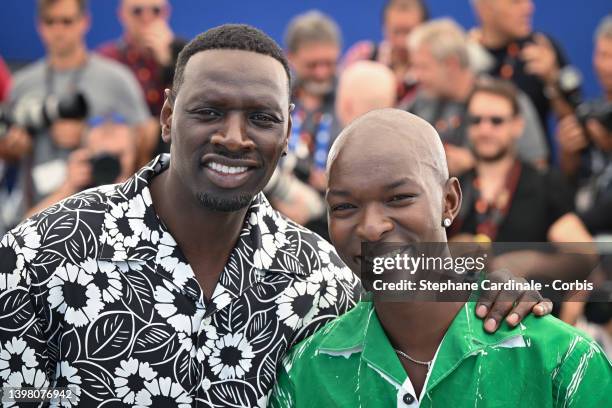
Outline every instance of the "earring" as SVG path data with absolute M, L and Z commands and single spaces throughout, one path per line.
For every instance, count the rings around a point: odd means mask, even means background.
M 450 227 L 452 223 L 452 220 L 449 218 L 444 218 L 443 222 L 443 226 L 446 228 Z

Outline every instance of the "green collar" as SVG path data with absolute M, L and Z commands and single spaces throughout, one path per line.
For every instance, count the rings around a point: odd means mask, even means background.
M 330 351 L 337 356 L 348 355 L 357 352 L 361 352 L 361 358 L 371 367 L 382 373 L 400 385 L 405 381 L 407 375 L 377 317 L 372 302 L 368 301 L 361 301 L 354 309 L 340 318 L 318 347 L 318 351 Z M 470 356 L 483 352 L 485 348 L 497 345 L 506 341 L 524 334 L 525 327 L 521 325 L 515 329 L 509 328 L 505 323 L 493 334 L 487 333 L 484 329 L 482 320 L 475 316 L 475 302 L 469 302 L 462 306 L 451 324 L 443 340 L 427 384 L 427 392 L 434 387 L 454 370 L 462 361 Z

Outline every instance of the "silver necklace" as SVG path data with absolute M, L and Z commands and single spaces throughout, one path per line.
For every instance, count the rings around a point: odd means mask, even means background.
M 428 361 L 421 361 L 413 358 L 409 356 L 409 355 L 402 351 L 397 349 L 393 349 L 397 352 L 396 353 L 410 361 L 417 364 L 427 366 L 427 371 L 429 371 L 430 370 L 433 359 Z

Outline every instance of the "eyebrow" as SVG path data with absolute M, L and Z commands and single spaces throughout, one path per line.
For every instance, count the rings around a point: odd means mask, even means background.
M 384 190 L 392 190 L 398 187 L 402 186 L 406 184 L 415 184 L 408 178 L 403 178 L 385 185 L 383 187 Z M 347 197 L 351 195 L 347 190 L 330 189 L 327 194 L 336 196 Z
M 246 107 L 250 109 L 270 109 L 275 111 L 282 112 L 282 109 L 278 101 L 273 98 L 261 95 L 231 95 L 229 98 L 242 97 Z M 226 99 L 222 99 L 227 98 L 227 94 L 213 88 L 209 88 L 204 91 L 192 94 L 186 101 L 187 104 L 198 103 L 198 102 L 202 103 L 223 106 L 224 104 L 231 103 Z

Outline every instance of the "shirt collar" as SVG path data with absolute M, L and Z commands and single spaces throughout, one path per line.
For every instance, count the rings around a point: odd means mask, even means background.
M 371 367 L 384 374 L 398 384 L 402 384 L 406 378 L 406 374 L 376 315 L 372 301 L 361 301 L 351 313 L 355 313 L 351 319 L 339 319 L 337 324 L 333 327 L 332 334 L 325 337 L 318 349 L 332 356 L 345 356 L 349 352 L 361 352 L 361 358 Z M 427 384 L 427 390 L 432 389 L 455 369 L 461 361 L 470 356 L 484 351 L 486 347 L 494 346 L 524 334 L 524 326 L 520 325 L 513 330 L 504 324 L 492 335 L 484 330 L 483 323 L 475 314 L 475 302 L 468 302 L 462 306 L 452 322 L 441 344 Z
M 201 290 L 188 263 L 174 239 L 158 217 L 154 209 L 149 188 L 151 180 L 169 167 L 170 155 L 164 154 L 157 157 L 124 183 L 111 188 L 103 188 L 107 198 L 106 207 L 99 244 L 99 259 L 116 262 L 152 262 L 156 272 L 167 278 L 182 291 L 197 300 L 202 298 Z M 278 272 L 297 274 L 306 274 L 301 265 L 295 245 L 290 245 L 289 236 L 299 227 L 283 218 L 279 213 L 272 208 L 263 194 L 259 193 L 251 202 L 237 243 L 233 249 L 212 298 L 217 310 L 228 304 L 232 300 L 230 294 L 237 296 L 247 290 L 255 283 L 260 281 L 265 272 Z M 253 261 L 251 265 L 245 265 L 240 261 L 246 258 Z

